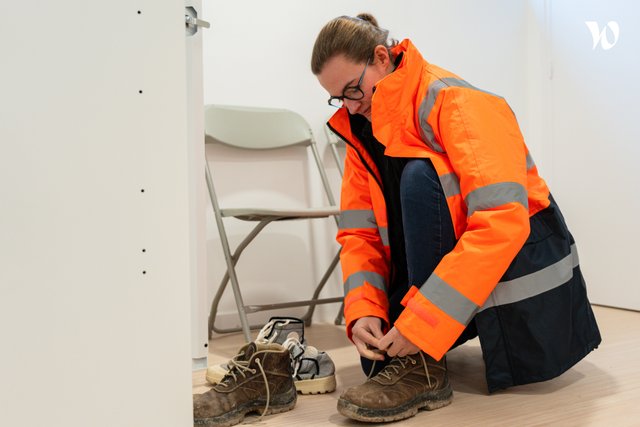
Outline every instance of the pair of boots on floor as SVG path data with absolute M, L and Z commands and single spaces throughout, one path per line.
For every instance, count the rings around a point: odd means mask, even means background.
M 194 425 L 229 426 L 240 423 L 248 413 L 257 413 L 263 416 L 293 410 L 297 400 L 297 392 L 304 394 L 330 393 L 336 389 L 334 364 L 326 353 L 307 345 L 304 339 L 304 324 L 300 319 L 278 317 L 272 319 L 263 327 L 255 341 L 243 346 L 235 357 L 226 364 L 210 367 L 207 371 L 207 380 L 215 386 L 206 393 L 194 396 Z M 420 408 L 431 410 L 450 404 L 453 393 L 449 384 L 444 360 L 437 362 L 423 352 L 412 355 L 393 359 L 384 369 L 361 385 L 347 389 L 338 400 L 338 411 L 345 416 L 356 420 L 370 422 L 384 422 L 398 420 L 414 416 Z

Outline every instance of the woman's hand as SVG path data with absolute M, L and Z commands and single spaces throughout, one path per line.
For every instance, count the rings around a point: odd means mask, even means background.
M 421 350 L 415 345 L 401 334 L 394 326 L 390 331 L 379 340 L 378 344 L 378 348 L 385 351 L 388 356 L 393 357 L 397 356 L 400 357 L 417 353 Z
M 384 360 L 384 352 L 380 351 L 379 341 L 384 335 L 382 332 L 382 320 L 377 317 L 369 316 L 357 319 L 352 328 L 352 340 L 355 345 L 357 350 L 361 356 L 371 360 Z

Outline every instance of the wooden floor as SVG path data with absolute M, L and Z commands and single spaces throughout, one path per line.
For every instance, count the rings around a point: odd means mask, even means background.
M 479 343 L 476 339 L 450 352 L 448 358 L 449 373 L 454 393 L 454 402 L 449 406 L 432 412 L 422 411 L 412 418 L 392 424 L 406 426 L 602 426 L 610 427 L 627 426 L 640 426 L 640 324 L 640 313 L 603 307 L 593 307 L 603 338 L 601 346 L 560 377 L 547 382 L 515 387 L 488 395 L 484 378 L 484 370 Z M 360 423 L 343 418 L 336 410 L 337 399 L 345 388 L 361 383 L 366 378 L 360 369 L 356 350 L 346 339 L 343 327 L 325 324 L 315 324 L 305 330 L 305 336 L 309 344 L 327 352 L 335 362 L 338 387 L 336 391 L 327 395 L 299 396 L 296 407 L 290 412 L 265 417 L 260 424 L 268 426 L 366 426 L 375 424 Z M 213 339 L 210 343 L 209 364 L 224 362 L 235 355 L 242 342 L 240 333 Z M 203 370 L 193 373 L 193 393 L 202 393 L 208 389 Z M 248 417 L 245 422 L 255 422 L 257 417 Z

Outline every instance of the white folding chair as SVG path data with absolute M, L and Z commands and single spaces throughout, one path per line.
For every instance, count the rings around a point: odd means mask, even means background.
M 242 252 L 267 225 L 274 221 L 281 221 L 333 217 L 338 222 L 339 209 L 336 204 L 309 125 L 302 116 L 289 110 L 251 107 L 210 105 L 205 107 L 205 142 L 210 143 L 219 143 L 239 149 L 251 151 L 248 155 L 252 161 L 261 156 L 264 151 L 297 146 L 304 147 L 312 153 L 329 205 L 324 207 L 263 209 L 259 208 L 221 208 L 217 199 L 208 160 L 206 164 L 206 179 L 227 268 L 212 303 L 209 318 L 209 336 L 213 332 L 224 333 L 242 330 L 247 341 L 251 341 L 250 328 L 260 328 L 261 325 L 250 325 L 246 314 L 268 310 L 304 306 L 309 306 L 302 319 L 309 325 L 316 305 L 320 304 L 342 302 L 342 297 L 319 299 L 319 295 L 339 261 L 339 249 L 316 288 L 310 300 L 254 305 L 245 305 L 235 267 Z M 219 302 L 229 281 L 231 282 L 241 326 L 240 328 L 220 328 L 215 325 Z M 257 224 L 232 253 L 222 218 L 230 217 L 241 220 L 257 222 Z

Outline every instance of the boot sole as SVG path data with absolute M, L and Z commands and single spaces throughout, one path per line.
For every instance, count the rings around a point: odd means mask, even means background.
M 304 395 L 317 394 L 321 394 L 333 392 L 336 388 L 336 382 L 335 375 L 331 375 L 326 377 L 302 380 L 294 380 L 295 387 L 299 393 Z
M 304 395 L 317 394 L 321 394 L 333 392 L 336 388 L 336 383 L 335 374 L 327 377 L 304 380 L 294 380 L 295 387 L 300 394 Z M 210 384 L 215 385 L 219 383 L 225 375 L 223 373 L 215 371 L 216 372 L 207 372 L 206 379 Z
M 410 402 L 399 407 L 384 409 L 360 407 L 341 398 L 338 401 L 337 410 L 346 417 L 359 421 L 376 423 L 396 421 L 412 417 L 421 409 L 430 410 L 438 409 L 451 404 L 453 393 L 451 388 L 448 385 L 446 388 L 436 391 L 428 392 L 417 397 Z
M 216 417 L 198 419 L 194 419 L 194 427 L 199 426 L 205 426 L 228 427 L 241 423 L 248 414 L 253 413 L 262 414 L 266 405 L 266 400 L 262 399 L 261 400 L 246 403 L 239 406 L 227 413 Z M 291 388 L 285 392 L 271 397 L 268 408 L 265 415 L 270 415 L 289 411 L 295 407 L 297 400 L 297 394 L 295 388 Z

